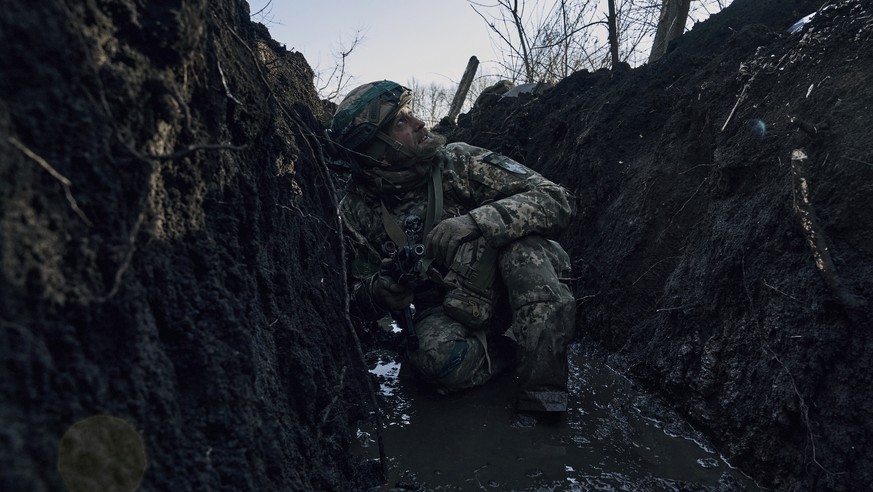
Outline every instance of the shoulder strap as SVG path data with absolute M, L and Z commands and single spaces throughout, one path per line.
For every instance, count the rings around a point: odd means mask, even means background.
M 426 237 L 435 224 L 442 218 L 443 210 L 443 199 L 442 176 L 440 166 L 436 165 L 433 169 L 431 179 L 428 183 L 428 204 L 426 213 L 424 231 L 423 229 L 422 238 Z M 407 238 L 405 233 L 391 214 L 388 209 L 383 200 L 380 201 L 382 213 L 383 226 L 390 239 L 399 247 L 407 246 Z
M 407 237 L 405 233 L 388 210 L 383 200 L 381 200 L 382 218 L 384 229 L 392 241 L 400 248 L 408 245 Z
M 428 184 L 428 205 L 423 236 L 425 238 L 432 228 L 441 220 L 443 213 L 443 198 L 442 171 L 441 167 L 437 163 L 432 172 L 432 178 Z

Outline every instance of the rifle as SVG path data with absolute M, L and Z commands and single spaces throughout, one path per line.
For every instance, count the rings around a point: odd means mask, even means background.
M 399 249 L 393 241 L 386 241 L 382 246 L 382 252 L 388 256 L 389 261 L 383 261 L 380 267 L 380 275 L 388 276 L 401 285 L 413 288 L 426 279 L 422 265 L 422 261 L 425 251 L 424 245 L 416 241 L 416 237 L 422 230 L 421 219 L 414 215 L 409 215 L 404 222 L 404 231 L 407 237 L 407 244 Z M 392 311 L 392 316 L 398 323 L 406 335 L 408 349 L 413 352 L 419 348 L 419 342 L 415 330 L 413 320 L 413 307 L 410 305 L 400 311 Z

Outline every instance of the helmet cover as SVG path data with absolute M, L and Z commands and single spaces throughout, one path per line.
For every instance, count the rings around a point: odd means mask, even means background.
M 378 132 L 392 120 L 402 108 L 410 104 L 412 100 L 412 91 L 392 81 L 385 80 L 378 82 L 372 82 L 356 88 L 349 93 L 338 106 L 331 123 L 329 133 L 332 140 L 347 149 L 360 152 L 366 149 L 367 144 L 371 142 Z

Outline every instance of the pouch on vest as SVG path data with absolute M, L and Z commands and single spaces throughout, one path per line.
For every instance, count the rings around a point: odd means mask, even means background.
M 488 246 L 484 237 L 477 240 L 463 243 L 459 246 L 449 271 L 444 277 L 444 282 L 454 286 L 446 295 L 443 301 L 443 309 L 447 315 L 475 331 L 486 328 L 493 317 L 498 296 L 495 287 L 497 276 L 497 250 Z

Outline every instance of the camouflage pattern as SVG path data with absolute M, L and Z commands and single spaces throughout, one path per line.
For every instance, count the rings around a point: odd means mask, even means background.
M 523 410 L 565 410 L 567 405 L 567 382 L 568 372 L 566 346 L 573 338 L 575 323 L 575 299 L 567 285 L 560 281 L 571 277 L 569 256 L 556 242 L 537 236 L 527 236 L 503 248 L 499 262 L 501 276 L 507 288 L 509 301 L 513 312 L 513 320 L 508 334 L 517 341 L 519 348 L 519 368 L 516 375 L 521 392 L 518 401 L 518 409 Z
M 564 230 L 574 213 L 566 190 L 516 162 L 482 148 L 463 143 L 447 144 L 438 154 L 435 163 L 442 170 L 444 209 L 442 219 L 468 214 L 473 218 L 487 243 L 499 251 L 498 266 L 502 288 L 512 309 L 513 320 L 506 334 L 518 342 L 520 409 L 561 410 L 549 401 L 563 401 L 566 409 L 567 370 L 566 347 L 573 335 L 575 304 L 570 289 L 559 280 L 569 276 L 570 263 L 566 253 L 556 242 L 546 239 Z M 492 376 L 490 357 L 486 356 L 485 335 L 500 334 L 507 326 L 493 327 L 498 333 L 477 333 L 446 315 L 440 308 L 446 289 L 438 285 L 427 285 L 415 291 L 416 326 L 421 348 L 408 354 L 408 360 L 420 377 L 449 390 L 460 389 L 484 383 Z M 387 314 L 370 298 L 369 287 L 381 261 L 380 246 L 390 239 L 383 227 L 381 201 L 400 225 L 410 213 L 425 218 L 427 209 L 427 186 L 399 193 L 377 196 L 366 186 L 352 186 L 340 205 L 340 213 L 346 228 L 354 287 L 352 294 L 352 315 L 366 319 L 379 319 Z M 528 408 L 527 400 L 535 402 L 541 408 Z
M 412 103 L 412 93 L 409 89 L 391 81 L 384 80 L 365 84 L 351 91 L 338 106 L 335 114 L 332 119 L 329 134 L 332 140 L 352 150 L 360 150 L 364 147 L 373 143 L 373 138 L 378 130 L 391 121 L 401 108 Z
M 416 321 L 415 327 L 420 343 L 419 350 L 407 352 L 407 358 L 418 376 L 423 380 L 449 390 L 456 390 L 479 385 L 491 378 L 488 361 L 485 356 L 486 351 L 481 341 L 464 325 L 450 317 L 441 310 L 436 309 Z

